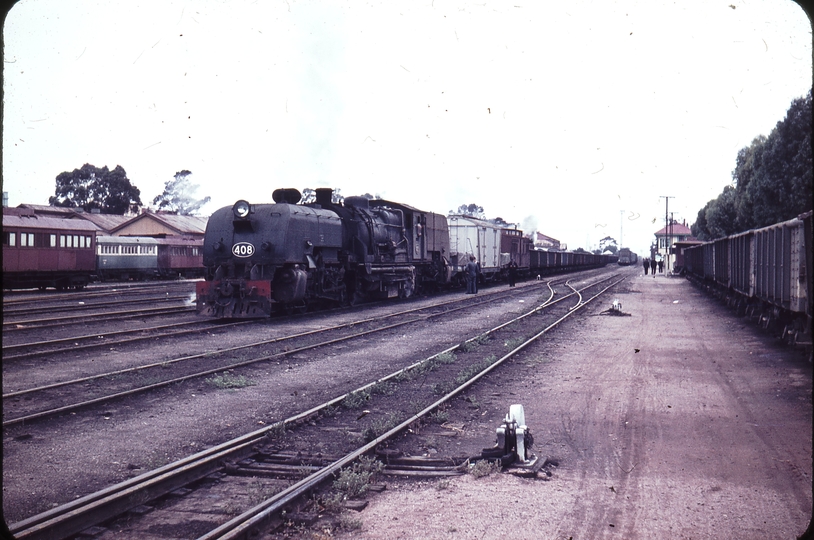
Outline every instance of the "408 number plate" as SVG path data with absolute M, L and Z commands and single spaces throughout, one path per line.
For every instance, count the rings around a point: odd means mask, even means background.
M 253 244 L 246 242 L 240 242 L 233 245 L 232 252 L 234 256 L 242 258 L 250 257 L 254 254 L 255 250 Z

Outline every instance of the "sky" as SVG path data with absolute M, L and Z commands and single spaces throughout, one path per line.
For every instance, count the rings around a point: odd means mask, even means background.
M 463 204 L 480 204 L 488 218 L 500 217 L 528 232 L 536 230 L 576 248 L 595 249 L 607 235 L 644 255 L 664 222 L 666 206 L 679 222 L 693 223 L 700 209 L 730 183 L 737 153 L 759 135 L 768 135 L 793 102 L 812 88 L 812 33 L 808 15 L 791 0 L 570 1 L 407 1 L 183 0 L 107 1 L 21 0 L 8 12 L 4 23 L 3 186 L 11 205 L 46 204 L 55 191 L 55 176 L 88 163 L 112 169 L 121 165 L 148 205 L 179 170 L 191 170 L 198 197 L 212 196 L 203 216 L 240 199 L 267 204 L 275 188 L 333 187 L 345 196 L 368 193 L 443 215 Z

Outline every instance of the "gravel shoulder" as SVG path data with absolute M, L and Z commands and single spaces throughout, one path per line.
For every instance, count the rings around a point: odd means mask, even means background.
M 604 315 L 611 301 L 589 306 L 577 321 L 567 323 L 451 404 L 447 425 L 428 425 L 395 443 L 406 455 L 476 455 L 493 444 L 495 431 L 513 403 L 523 404 L 538 456 L 556 461 L 552 476 L 530 480 L 503 474 L 429 481 L 384 478 L 388 490 L 370 497 L 368 509 L 351 515 L 360 526 L 341 538 L 795 538 L 809 525 L 812 503 L 812 367 L 806 355 L 780 346 L 681 279 L 638 275 L 631 268 L 617 295 L 627 316 Z M 379 334 L 317 354 L 300 353 L 240 371 L 252 384 L 224 390 L 200 380 L 112 404 L 103 411 L 81 412 L 35 425 L 8 428 L 3 433 L 3 510 L 8 523 L 21 519 L 272 422 L 358 387 L 361 383 L 386 374 L 477 333 L 542 299 L 542 283 L 523 284 L 526 297 L 469 309 L 454 318 Z M 266 327 L 216 332 L 204 339 L 177 339 L 152 343 L 137 354 L 155 359 L 171 357 L 189 349 L 212 350 L 328 323 L 318 318 L 304 321 L 275 321 Z M 132 361 L 131 352 L 104 351 L 96 360 L 109 363 Z M 371 318 L 392 307 L 370 307 Z M 330 316 L 331 323 L 355 315 Z
M 514 402 L 523 404 L 537 455 L 557 461 L 552 478 L 529 480 L 506 474 L 414 482 L 387 479 L 388 490 L 370 497 L 369 506 L 357 516 L 359 528 L 339 538 L 591 538 L 704 538 L 727 539 L 795 538 L 806 530 L 812 515 L 812 367 L 805 353 L 778 345 L 748 322 L 735 316 L 681 278 L 631 276 L 616 295 L 628 316 L 601 315 L 607 304 L 593 309 L 590 317 L 529 350 L 509 368 L 483 382 L 449 411 L 449 424 L 462 427 L 455 438 L 428 431 L 400 443 L 406 448 L 425 449 L 436 455 L 467 453 L 493 444 L 495 429 Z

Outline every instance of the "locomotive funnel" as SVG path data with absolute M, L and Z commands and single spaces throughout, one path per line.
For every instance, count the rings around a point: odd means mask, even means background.
M 275 203 L 279 203 L 296 204 L 300 201 L 302 197 L 300 191 L 294 188 L 284 188 L 282 189 L 278 189 L 273 192 L 272 198 Z
M 333 188 L 315 188 L 316 204 L 322 205 L 322 208 L 329 208 L 332 204 L 332 200 Z

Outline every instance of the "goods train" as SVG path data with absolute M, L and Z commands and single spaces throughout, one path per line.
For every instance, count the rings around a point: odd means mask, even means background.
M 782 337 L 794 342 L 811 340 L 812 306 L 812 276 L 814 247 L 812 243 L 812 212 L 807 212 L 794 219 L 763 228 L 751 230 L 684 249 L 684 264 L 686 273 L 718 292 L 741 312 L 759 319 L 763 327 L 773 326 L 782 331 Z
M 171 277 L 199 277 L 203 275 L 201 248 L 202 241 L 188 238 L 171 238 L 97 236 L 97 227 L 86 220 L 45 217 L 28 212 L 5 208 L 3 214 L 3 288 L 9 290 L 30 288 L 83 289 L 90 281 L 164 278 Z
M 333 189 L 319 188 L 314 203 L 300 205 L 301 195 L 297 189 L 278 189 L 272 194 L 273 204 L 252 204 L 242 200 L 232 206 L 219 209 L 210 216 L 206 229 L 203 248 L 203 263 L 206 268 L 205 281 L 197 283 L 197 306 L 199 314 L 217 318 L 245 318 L 266 317 L 276 310 L 303 309 L 314 303 L 344 304 L 380 298 L 404 297 L 462 283 L 464 266 L 473 255 L 481 262 L 481 281 L 503 279 L 511 259 L 516 261 L 520 275 L 540 274 L 569 269 L 596 267 L 611 261 L 601 255 L 544 252 L 537 256 L 522 231 L 502 228 L 484 221 L 461 216 L 447 217 L 390 201 L 348 197 L 341 203 L 332 202 Z
M 619 250 L 618 261 L 618 265 L 629 265 L 636 264 L 638 259 L 637 254 L 633 252 L 628 248 L 622 248 Z

